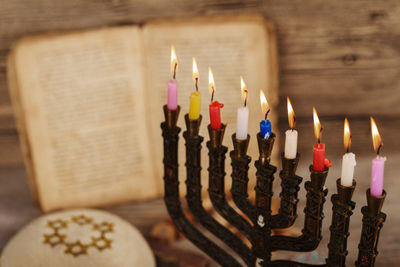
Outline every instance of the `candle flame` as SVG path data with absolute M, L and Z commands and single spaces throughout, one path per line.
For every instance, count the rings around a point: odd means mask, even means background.
M 245 83 L 242 76 L 240 76 L 241 84 L 241 92 L 242 98 L 244 101 L 244 105 L 245 107 L 247 102 L 248 96 L 248 91 Z
M 172 44 L 171 49 L 171 73 L 175 74 L 178 63 L 176 53 L 175 48 Z
M 320 121 L 318 117 L 317 111 L 316 110 L 314 106 L 313 108 L 313 114 L 314 128 L 314 132 L 316 139 L 317 137 L 318 142 L 320 142 L 322 129 Z
M 193 72 L 192 76 L 195 84 L 197 84 L 197 83 L 199 79 L 199 74 L 197 65 L 195 57 L 193 57 Z
M 350 151 L 351 143 L 351 133 L 348 119 L 346 116 L 344 123 L 344 146 L 348 153 L 349 149 Z
M 266 98 L 262 90 L 260 90 L 260 99 L 261 107 L 263 114 L 268 114 L 266 113 L 270 111 L 269 106 Z
M 383 145 L 383 143 L 377 127 L 375 121 L 371 115 L 370 119 L 371 125 L 371 130 L 373 145 L 374 149 L 377 153 L 378 155 L 380 149 Z
M 209 75 L 209 81 L 208 85 L 210 94 L 213 94 L 215 91 L 215 84 L 213 75 L 211 67 L 208 67 Z
M 296 120 L 295 114 L 290 100 L 288 96 L 287 99 L 287 103 L 288 119 L 290 129 L 294 130 L 293 129 L 295 128 Z

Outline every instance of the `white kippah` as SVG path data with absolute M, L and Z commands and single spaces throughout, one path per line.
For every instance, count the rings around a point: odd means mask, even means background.
M 4 248 L 1 259 L 1 267 L 99 267 L 155 267 L 155 260 L 150 248 L 138 230 L 124 220 L 112 214 L 103 211 L 87 209 L 78 209 L 58 212 L 43 216 L 35 220 L 26 226 L 14 236 Z

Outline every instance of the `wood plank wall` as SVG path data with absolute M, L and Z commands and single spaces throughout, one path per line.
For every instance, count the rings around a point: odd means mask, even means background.
M 299 0 L 260 1 L 256 0 L 200 0 L 194 1 L 172 0 L 167 1 L 153 0 L 112 0 L 66 1 L 39 0 L 35 1 L 15 0 L 2 3 L 0 14 L 0 166 L 21 165 L 21 159 L 7 86 L 5 60 L 12 42 L 25 35 L 49 32 L 92 28 L 110 25 L 133 23 L 141 23 L 154 18 L 182 17 L 249 12 L 258 12 L 263 14 L 276 25 L 279 45 L 280 67 L 280 121 L 283 129 L 286 128 L 285 100 L 287 95 L 291 97 L 300 125 L 311 125 L 312 105 L 316 106 L 322 121 L 326 121 L 333 126 L 340 124 L 345 116 L 368 131 L 368 119 L 371 114 L 375 114 L 379 125 L 386 127 L 400 122 L 400 2 L 395 0 L 380 1 L 358 0 L 349 1 Z M 396 146 L 396 152 L 400 148 L 394 132 L 388 136 Z

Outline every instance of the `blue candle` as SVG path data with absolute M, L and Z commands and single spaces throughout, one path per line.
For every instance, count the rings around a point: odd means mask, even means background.
M 271 122 L 268 120 L 262 120 L 260 123 L 260 133 L 263 138 L 268 139 L 271 135 Z
M 267 119 L 269 111 L 270 111 L 268 103 L 264 94 L 262 90 L 260 90 L 260 100 L 262 112 L 265 114 L 265 119 L 260 122 L 260 133 L 261 137 L 267 139 L 270 137 L 271 137 L 271 122 Z

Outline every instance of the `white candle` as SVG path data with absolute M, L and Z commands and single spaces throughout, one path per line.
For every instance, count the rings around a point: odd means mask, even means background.
M 247 107 L 239 107 L 237 111 L 237 124 L 236 139 L 240 140 L 244 140 L 247 139 L 248 130 L 248 126 L 249 110 Z
M 353 182 L 354 168 L 356 164 L 355 155 L 354 153 L 349 152 L 351 144 L 351 135 L 349 123 L 347 118 L 345 118 L 344 125 L 344 146 L 347 151 L 348 152 L 343 155 L 342 162 L 341 183 L 342 186 L 351 187 Z
M 342 162 L 341 182 L 341 185 L 344 186 L 348 187 L 352 186 L 353 180 L 354 171 L 354 167 L 356 166 L 355 154 L 350 152 L 351 153 L 346 153 L 343 155 Z
M 294 131 L 295 125 L 295 121 L 296 123 L 294 111 L 290 100 L 288 96 L 287 98 L 287 102 L 288 120 L 290 129 L 286 131 L 285 145 L 284 150 L 284 157 L 287 159 L 295 159 L 297 154 L 297 145 L 298 133 L 295 129 Z
M 285 145 L 284 152 L 284 157 L 287 159 L 294 159 L 296 158 L 297 150 L 297 145 L 298 133 L 296 130 L 292 130 L 290 129 L 286 131 Z

